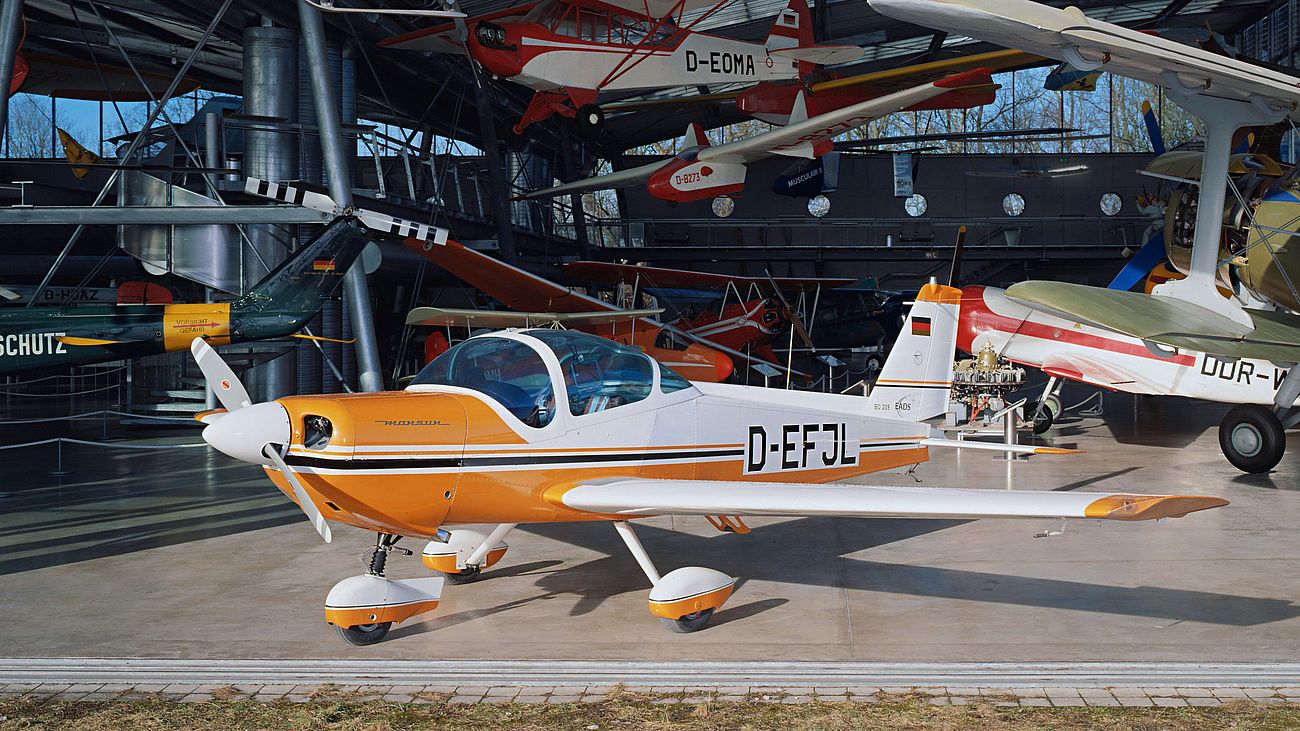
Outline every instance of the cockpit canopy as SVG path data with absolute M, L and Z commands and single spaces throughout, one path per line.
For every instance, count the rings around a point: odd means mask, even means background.
M 540 429 L 553 421 L 556 413 L 557 389 L 571 416 L 579 417 L 642 401 L 653 394 L 656 369 L 660 375 L 660 391 L 670 393 L 692 387 L 684 378 L 655 362 L 638 349 L 582 332 L 544 329 L 521 332 L 522 338 L 488 335 L 475 337 L 456 345 L 432 361 L 413 379 L 411 386 L 442 385 L 471 389 L 491 397 L 526 425 Z M 547 361 L 557 364 L 562 383 L 557 388 Z

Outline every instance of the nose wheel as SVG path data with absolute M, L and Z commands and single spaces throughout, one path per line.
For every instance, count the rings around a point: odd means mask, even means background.
M 445 579 L 438 577 L 405 580 L 389 579 L 383 576 L 388 554 L 394 551 L 410 554 L 407 550 L 395 547 L 401 536 L 380 534 L 366 564 L 368 569 L 367 574 L 351 577 L 340 582 L 331 589 L 325 603 L 325 614 L 327 622 L 335 627 L 340 637 L 350 645 L 363 646 L 375 644 L 384 639 L 392 625 L 436 608 L 439 602 Z

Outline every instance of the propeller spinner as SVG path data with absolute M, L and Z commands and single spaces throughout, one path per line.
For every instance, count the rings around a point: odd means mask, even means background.
M 333 539 L 327 522 L 297 477 L 284 460 L 280 450 L 290 443 L 292 431 L 288 411 L 275 401 L 252 404 L 246 389 L 229 366 L 202 338 L 195 338 L 191 350 L 208 384 L 227 411 L 221 418 L 209 421 L 202 434 L 205 441 L 218 451 L 245 462 L 276 467 L 291 486 L 296 501 L 326 543 Z

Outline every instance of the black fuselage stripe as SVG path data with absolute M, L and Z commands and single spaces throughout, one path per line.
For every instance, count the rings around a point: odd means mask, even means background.
M 745 453 L 739 449 L 650 453 L 619 453 L 576 455 L 540 455 L 469 457 L 360 458 L 334 459 L 290 454 L 285 461 L 291 466 L 317 467 L 339 469 L 390 469 L 413 468 L 483 467 L 579 463 L 595 463 L 625 461 L 661 461 L 679 459 L 698 459 L 714 457 L 742 457 Z
M 289 454 L 285 461 L 291 466 L 350 470 L 433 468 L 465 468 L 534 465 L 602 463 L 609 462 L 644 462 L 725 457 L 740 458 L 745 457 L 745 451 L 740 449 L 667 452 L 617 453 L 574 455 L 540 455 L 468 457 L 352 458 L 329 458 Z M 875 449 L 885 447 L 918 447 L 914 440 L 863 445 L 860 449 Z

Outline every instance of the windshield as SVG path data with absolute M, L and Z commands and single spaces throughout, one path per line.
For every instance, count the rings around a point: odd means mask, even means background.
M 482 337 L 470 339 L 448 350 L 427 365 L 413 380 L 411 385 L 447 385 L 471 389 L 491 397 L 528 426 L 542 428 L 552 421 L 555 409 L 550 376 L 539 353 L 522 342 L 498 337 Z
M 653 367 L 649 358 L 636 348 L 625 346 L 597 336 L 569 331 L 549 330 L 535 330 L 528 333 L 541 340 L 554 351 L 559 360 L 564 378 L 570 413 L 576 416 L 595 413 L 643 400 L 650 394 L 653 384 Z

